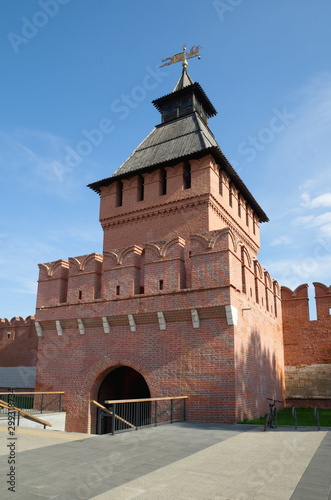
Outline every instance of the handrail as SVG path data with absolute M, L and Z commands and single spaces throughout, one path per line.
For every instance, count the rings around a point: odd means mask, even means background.
M 173 400 L 184 399 L 188 399 L 189 396 L 178 396 L 174 397 L 166 397 L 154 398 L 136 399 L 116 400 L 106 400 L 105 403 L 107 404 L 120 403 L 124 403 L 143 402 L 162 401 Z
M 156 426 L 163 423 L 178 421 L 186 421 L 186 402 L 189 396 L 172 396 L 148 398 L 105 400 L 103 404 L 107 406 L 108 412 L 98 414 L 98 425 L 97 429 L 101 430 L 102 424 L 102 420 L 108 416 L 105 413 L 112 417 L 111 428 L 111 433 L 120 432 L 127 430 L 119 421 L 121 421 L 132 429 L 133 428 L 137 429 L 145 426 L 152 425 Z M 100 402 L 97 406 L 101 407 Z M 109 428 L 108 423 L 105 427 Z
M 112 416 L 114 415 L 117 419 L 123 422 L 129 426 L 136 429 L 136 426 L 124 419 L 115 413 L 115 414 L 112 411 L 105 407 L 101 404 L 94 400 L 91 400 L 91 402 L 103 410 L 103 411 Z
M 7 400 L 8 397 L 15 398 L 12 402 L 18 406 L 16 407 L 24 408 L 24 405 L 28 404 L 24 409 L 31 409 L 30 405 L 37 401 L 39 406 L 38 407 L 42 414 L 46 407 L 51 403 L 53 407 L 53 411 L 61 411 L 62 405 L 62 396 L 66 393 L 63 391 L 19 391 L 17 392 L 13 389 L 5 392 L 0 392 L 0 398 L 3 398 L 3 400 Z M 55 409 L 55 401 L 58 401 L 57 406 L 58 406 L 58 410 Z
M 1 395 L 31 395 L 56 394 L 65 394 L 65 392 L 63 391 L 59 391 L 35 392 L 19 392 L 13 391 L 15 392 L 0 392 Z
M 0 398 L 0 407 L 2 407 L 8 410 L 16 412 L 23 416 L 25 418 L 29 420 L 31 420 L 41 424 L 45 426 L 44 427 L 45 429 L 46 425 L 52 427 L 52 424 L 48 422 L 38 418 L 31 414 L 13 406 L 8 405 L 4 400 L 3 402 Z

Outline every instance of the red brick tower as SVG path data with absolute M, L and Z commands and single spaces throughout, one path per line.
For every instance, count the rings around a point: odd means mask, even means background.
M 90 406 L 90 399 L 132 398 L 188 395 L 188 419 L 215 422 L 232 422 L 264 413 L 266 397 L 282 398 L 284 373 L 279 287 L 257 261 L 259 246 L 259 224 L 269 219 L 224 156 L 208 126 L 208 119 L 217 113 L 200 85 L 191 80 L 184 64 L 182 75 L 171 93 L 152 102 L 162 115 L 162 121 L 148 136 L 112 176 L 88 186 L 101 195 L 100 219 L 104 232 L 103 255 L 93 254 L 40 265 L 36 320 L 40 332 L 37 368 L 37 390 L 64 390 L 68 430 L 89 432 L 94 430 L 95 412 Z

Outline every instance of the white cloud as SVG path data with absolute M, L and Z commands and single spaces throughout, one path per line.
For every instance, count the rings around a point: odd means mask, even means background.
M 291 243 L 292 241 L 292 239 L 287 235 L 282 235 L 272 240 L 270 244 L 272 246 L 287 245 Z
M 306 228 L 311 230 L 307 234 L 307 238 L 309 238 L 309 242 L 315 241 L 319 238 L 327 237 L 331 235 L 331 212 L 327 212 L 317 215 L 312 215 L 297 217 L 293 222 L 293 226 L 301 226 L 303 232 Z M 317 231 L 314 229 L 317 228 Z
M 320 282 L 329 285 L 331 264 L 331 248 L 327 252 L 323 247 L 317 244 L 306 253 L 307 254 L 293 255 L 289 257 L 281 257 L 276 260 L 270 260 L 262 263 L 268 270 L 271 276 L 278 281 L 281 286 L 286 286 L 294 290 L 299 284 L 314 282 Z
M 303 206 L 309 207 L 310 208 L 327 207 L 331 207 L 331 193 L 329 192 L 324 193 L 313 198 L 309 195 L 310 194 L 306 192 L 301 195 L 301 198 L 303 202 Z
M 270 146 L 262 172 L 266 174 L 265 183 L 272 187 L 272 198 L 268 192 L 266 201 L 272 209 L 268 208 L 271 228 L 266 229 L 267 241 L 262 237 L 261 263 L 279 283 L 293 289 L 303 283 L 314 281 L 324 282 L 330 280 L 331 258 L 331 210 L 331 188 L 330 148 L 331 126 L 331 73 L 325 73 L 313 79 L 299 91 L 294 92 L 292 101 L 288 102 L 287 108 L 295 117 Z
M 314 219 L 314 216 L 312 215 L 307 215 L 309 216 L 304 216 L 298 217 L 293 220 L 293 225 L 300 226 L 306 226 L 311 224 Z
M 323 226 L 323 225 L 331 223 L 331 212 L 327 212 L 316 216 L 313 220 L 313 224 L 316 226 Z
M 303 201 L 308 196 L 307 201 L 317 198 L 315 203 L 329 203 L 330 198 L 327 196 L 317 199 L 325 190 L 325 186 L 331 183 L 330 154 L 331 119 L 331 73 L 323 73 L 310 80 L 307 84 L 300 89 L 293 92 L 292 99 L 285 104 L 290 113 L 295 116 L 278 136 L 277 135 L 267 151 L 268 155 L 266 159 L 267 173 L 274 189 L 278 186 L 282 193 L 289 193 L 289 198 L 282 197 L 282 202 L 289 204 L 298 203 L 297 195 L 303 190 L 305 191 Z
M 323 225 L 320 229 L 319 234 L 320 237 L 331 237 L 331 223 Z M 329 272 L 330 274 L 330 269 Z

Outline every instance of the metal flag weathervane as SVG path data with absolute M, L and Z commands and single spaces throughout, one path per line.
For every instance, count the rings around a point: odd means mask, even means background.
M 163 59 L 162 61 L 164 64 L 160 66 L 160 68 L 166 66 L 182 61 L 183 68 L 184 66 L 185 68 L 188 64 L 187 59 L 189 59 L 195 57 L 201 58 L 199 51 L 201 47 L 202 46 L 192 46 L 189 52 L 186 51 L 186 47 L 184 44 L 183 51 L 183 52 L 174 55 L 174 56 Z M 165 62 L 168 61 L 170 62 Z

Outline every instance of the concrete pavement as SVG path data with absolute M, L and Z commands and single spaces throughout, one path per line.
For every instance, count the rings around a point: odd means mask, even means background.
M 162 499 L 187 500 L 192 499 L 233 500 L 330 500 L 331 482 L 331 429 L 302 428 L 297 431 L 281 427 L 264 433 L 262 428 L 242 425 L 206 424 L 185 422 L 142 429 L 113 436 L 106 435 L 100 436 L 21 428 L 15 430 L 15 440 L 8 433 L 7 427 L 0 427 L 0 499 L 44 500 L 48 499 L 65 500 L 93 499 L 98 500 Z M 9 461 L 15 457 L 15 475 L 11 474 Z M 8 489 L 12 477 L 15 492 Z

